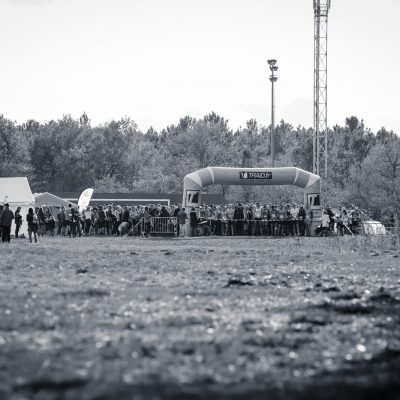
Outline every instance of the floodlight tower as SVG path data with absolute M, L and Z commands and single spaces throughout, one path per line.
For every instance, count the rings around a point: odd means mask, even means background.
M 272 84 L 271 93 L 271 162 L 273 168 L 275 165 L 275 100 L 274 83 L 277 82 L 278 77 L 274 74 L 278 70 L 277 61 L 278 60 L 272 59 L 271 59 L 267 61 L 269 65 L 271 73 L 271 74 L 269 78 Z
M 328 138 L 327 115 L 327 62 L 328 14 L 331 4 L 331 0 L 313 0 L 314 14 L 314 121 L 313 144 L 313 173 L 321 176 L 327 179 L 328 173 Z

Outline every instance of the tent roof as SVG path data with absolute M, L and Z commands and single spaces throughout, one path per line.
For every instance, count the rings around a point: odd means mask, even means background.
M 0 177 L 0 203 L 6 202 L 11 203 L 30 204 L 34 205 L 35 201 L 30 188 L 27 177 Z
M 59 197 L 47 192 L 43 192 L 45 193 L 35 193 L 34 195 L 36 206 L 41 206 L 45 205 L 53 207 L 59 207 L 63 206 L 67 207 L 71 203 Z M 75 207 L 76 207 L 76 204 L 71 204 Z

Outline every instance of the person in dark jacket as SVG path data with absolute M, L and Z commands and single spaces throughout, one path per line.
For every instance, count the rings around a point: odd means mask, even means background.
M 163 218 L 170 217 L 170 215 L 166 208 L 164 207 L 166 206 L 162 206 L 161 209 L 159 217 L 165 217 Z
M 190 214 L 189 219 L 190 217 L 190 224 L 191 236 L 195 236 L 196 234 L 196 230 L 198 222 L 197 214 L 196 213 L 195 208 L 192 208 Z
M 108 208 L 105 213 L 106 217 L 107 225 L 106 227 L 107 231 L 107 235 L 111 235 L 113 230 L 114 217 L 113 210 L 111 205 L 109 205 Z
M 37 207 L 36 209 L 36 213 L 38 217 L 39 221 L 39 228 L 38 232 L 40 236 L 44 236 L 45 234 L 45 216 L 42 207 Z
M 19 236 L 19 232 L 20 228 L 22 225 L 22 217 L 20 213 L 21 211 L 21 207 L 18 207 L 16 211 L 15 212 L 15 238 L 18 238 Z
M 299 229 L 301 237 L 306 235 L 306 225 L 305 227 L 306 212 L 303 205 L 301 205 L 299 209 L 298 217 L 299 221 Z
M 57 215 L 57 235 L 64 235 L 65 237 L 65 221 L 66 219 L 65 210 L 64 206 L 62 206 L 59 211 Z
M 240 202 L 235 209 L 233 218 L 235 222 L 235 231 L 237 235 L 243 235 L 244 212 L 243 206 Z
M 34 214 L 33 208 L 29 208 L 28 213 L 26 217 L 26 219 L 28 226 L 28 234 L 30 242 L 31 244 L 32 242 L 32 232 L 34 235 L 34 239 L 35 243 L 38 243 L 37 239 L 38 225 L 38 218 L 36 214 L 35 212 Z
M 180 211 L 181 209 L 179 204 L 174 210 L 172 214 L 173 217 L 177 218 Z M 177 231 L 176 232 L 177 236 L 180 236 L 180 231 L 181 225 L 180 227 L 179 220 L 177 224 L 176 223 L 176 227 Z M 172 213 L 172 210 L 171 211 Z M 186 232 L 185 233 L 186 235 Z
M 122 216 L 122 221 L 120 222 L 130 222 L 130 214 L 127 206 L 124 206 Z
M 9 205 L 10 204 L 6 203 L 0 217 L 0 224 L 2 227 L 2 243 L 6 242 L 10 243 L 10 234 L 12 221 L 14 218 L 14 213 L 10 210 L 9 209 Z
M 98 214 L 98 221 L 99 233 L 103 235 L 105 235 L 106 225 L 107 227 L 106 215 L 104 210 L 102 206 L 100 204 Z

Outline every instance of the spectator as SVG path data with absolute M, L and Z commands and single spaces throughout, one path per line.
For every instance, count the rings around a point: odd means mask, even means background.
M 177 218 L 179 213 L 181 209 L 181 205 L 178 205 L 178 206 L 171 209 L 172 215 L 175 218 Z M 180 225 L 178 222 L 176 226 L 177 231 L 176 233 L 178 237 L 179 235 L 180 237 Z
M 106 215 L 104 211 L 102 206 L 101 205 L 99 206 L 98 219 L 99 233 L 103 235 L 105 235 L 106 228 L 107 226 Z
M 262 223 L 262 217 L 263 211 L 261 206 L 259 202 L 257 202 L 254 211 L 255 228 L 254 233 L 256 235 L 261 235 L 263 234 Z
M 6 242 L 10 243 L 11 235 L 10 236 L 11 230 L 11 225 L 14 218 L 14 213 L 9 209 L 9 205 L 7 202 L 4 206 L 4 210 L 2 212 L 0 216 L 0 224 L 2 227 L 2 243 Z
M 18 238 L 19 236 L 19 232 L 20 228 L 22 225 L 22 217 L 20 213 L 21 211 L 21 207 L 18 207 L 16 211 L 15 212 L 15 238 Z
M 348 225 L 349 225 L 349 217 L 345 208 L 343 208 L 342 211 L 342 217 L 343 233 L 346 234 L 351 233 L 351 231 Z
M 144 228 L 144 235 L 145 237 L 149 237 L 149 235 L 151 228 L 151 219 L 152 217 L 149 210 L 149 207 L 146 206 L 144 210 L 143 216 Z
M 253 236 L 255 231 L 254 214 L 253 208 L 251 207 L 252 206 L 248 207 L 246 214 L 246 219 L 248 223 L 247 231 L 247 235 L 252 236 Z
M 90 232 L 90 230 L 92 223 L 93 213 L 89 205 L 87 207 L 83 214 L 84 226 L 84 231 L 86 236 L 88 236 Z
M 311 224 L 313 217 L 313 212 L 310 207 L 309 204 L 306 204 L 305 209 L 305 220 L 306 234 L 307 236 L 311 236 Z
M 196 230 L 198 222 L 197 214 L 196 213 L 195 208 L 192 208 L 190 214 L 190 232 L 191 236 L 195 236 L 196 234 Z
M 302 204 L 299 208 L 298 216 L 299 224 L 299 233 L 301 236 L 305 236 L 306 234 L 306 225 L 305 227 L 306 212 L 303 205 Z
M 244 211 L 242 203 L 238 203 L 234 211 L 235 230 L 235 234 L 239 235 L 239 236 L 243 235 L 243 225 L 245 216 L 244 215 Z
M 342 235 L 343 235 L 343 231 L 344 227 L 343 226 L 343 222 L 342 207 L 340 206 L 339 205 L 337 213 L 335 214 L 336 228 L 337 234 Z
M 166 218 L 170 217 L 170 215 L 168 211 L 166 210 L 165 206 L 162 206 L 160 212 L 159 217 Z
M 39 236 L 44 236 L 46 232 L 45 217 L 42 207 L 37 207 L 36 209 L 36 213 L 38 217 L 39 223 L 39 228 L 38 232 Z
M 271 235 L 271 215 L 269 207 L 265 204 L 264 203 L 262 210 L 262 234 Z
M 59 211 L 57 215 L 57 234 L 58 236 L 63 235 L 65 236 L 65 222 L 66 218 L 65 214 L 65 210 L 64 206 L 62 206 Z
M 229 236 L 233 236 L 234 234 L 234 209 L 232 205 L 233 204 L 229 204 L 227 208 L 225 213 L 227 222 L 227 235 Z
M 32 243 L 32 234 L 33 232 L 35 244 L 36 243 L 38 243 L 37 236 L 39 223 L 38 222 L 38 217 L 36 213 L 37 212 L 34 212 L 33 208 L 28 208 L 28 213 L 26 218 L 28 226 L 28 234 L 30 243 Z
M 107 210 L 105 214 L 106 214 L 107 228 L 107 235 L 111 235 L 113 231 L 113 220 L 114 220 L 112 207 L 113 206 L 109 205 Z
M 271 210 L 271 214 L 270 212 L 271 218 L 271 224 L 270 222 L 271 228 L 271 235 L 274 236 L 278 235 L 279 233 L 279 214 L 277 209 L 275 205 L 272 205 Z
M 130 222 L 130 213 L 127 206 L 124 206 L 122 216 L 122 222 Z
M 290 209 L 290 233 L 293 235 L 299 235 L 299 207 L 295 204 L 294 203 Z
M 177 216 L 179 229 L 179 233 L 180 237 L 182 237 L 186 236 L 186 225 L 187 215 L 184 208 L 181 208 L 178 213 Z

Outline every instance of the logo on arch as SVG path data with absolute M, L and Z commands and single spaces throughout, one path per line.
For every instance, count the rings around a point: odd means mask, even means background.
M 186 206 L 189 207 L 198 207 L 200 202 L 200 191 L 198 190 L 187 190 L 186 193 Z
M 240 179 L 243 180 L 267 180 L 272 179 L 272 172 L 266 171 L 268 172 L 256 171 L 249 172 L 247 171 L 240 171 Z

